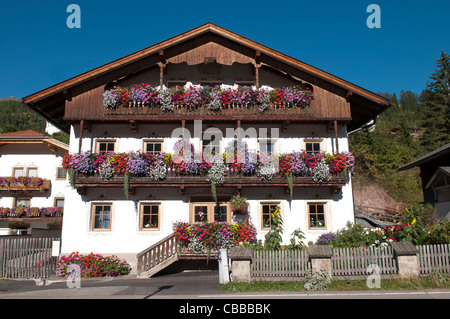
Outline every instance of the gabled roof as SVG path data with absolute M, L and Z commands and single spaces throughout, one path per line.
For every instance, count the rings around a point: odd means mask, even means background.
M 58 148 L 68 152 L 69 146 L 62 142 L 45 135 L 45 134 L 37 132 L 30 130 L 25 131 L 13 132 L 4 133 L 0 134 L 0 145 L 7 144 L 32 143 L 44 143 L 48 145 L 52 149 Z
M 128 65 L 139 62 L 184 42 L 196 39 L 209 34 L 219 36 L 232 43 L 236 43 L 244 47 L 247 54 L 255 57 L 257 53 L 261 61 L 277 61 L 289 67 L 336 86 L 348 92 L 348 97 L 354 99 L 358 104 L 358 116 L 362 118 L 356 122 L 356 126 L 362 125 L 374 118 L 391 105 L 389 100 L 374 93 L 310 65 L 220 27 L 212 23 L 207 23 L 203 25 L 166 40 L 104 65 L 32 94 L 23 98 L 22 101 L 60 129 L 68 132 L 68 127 L 63 120 L 64 112 L 53 107 L 58 104 L 58 108 L 64 108 L 62 101 L 66 98 L 69 90 L 77 86 L 95 81 L 106 74 L 114 74 L 117 78 L 124 75 L 121 69 Z
M 450 143 L 449 143 L 433 151 L 428 153 L 417 159 L 400 167 L 396 170 L 401 171 L 402 171 L 413 167 L 421 165 L 435 159 L 445 155 L 450 157 Z
M 428 188 L 438 186 L 445 186 L 450 187 L 450 182 L 449 184 L 450 178 L 450 167 L 440 166 L 433 175 L 429 182 L 427 183 L 426 188 Z
M 36 132 L 31 130 L 27 130 L 25 131 L 12 132 L 4 133 L 0 134 L 0 138 L 17 137 L 27 138 L 28 137 L 44 137 L 46 136 L 42 133 Z

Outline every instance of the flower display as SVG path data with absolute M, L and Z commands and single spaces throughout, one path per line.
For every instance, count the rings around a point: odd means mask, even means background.
M 0 187 L 17 186 L 40 186 L 44 183 L 42 178 L 34 177 L 0 177 Z
M 296 86 L 281 88 L 271 88 L 264 85 L 260 90 L 250 86 L 242 87 L 233 87 L 224 85 L 211 87 L 204 87 L 197 85 L 187 84 L 183 87 L 178 86 L 174 88 L 158 87 L 152 87 L 148 84 L 143 83 L 138 85 L 135 84 L 128 88 L 124 88 L 117 86 L 104 92 L 103 97 L 103 104 L 108 109 L 115 109 L 121 105 L 127 107 L 134 107 L 159 105 L 163 111 L 172 111 L 176 108 L 182 108 L 189 110 L 204 106 L 211 110 L 218 110 L 222 108 L 233 107 L 246 107 L 251 104 L 260 104 L 260 111 L 264 111 L 271 106 L 284 108 L 289 107 L 299 107 L 304 108 L 309 106 L 314 97 L 314 93 Z
M 68 256 L 61 257 L 56 268 L 56 275 L 68 278 L 74 274 L 74 272 L 78 272 L 80 276 L 85 278 L 94 277 L 101 277 L 108 276 L 115 277 L 121 275 L 126 275 L 130 273 L 131 267 L 124 259 L 120 260 L 116 255 L 104 257 L 100 254 L 91 253 L 87 255 L 82 255 L 77 252 L 73 252 Z
M 239 196 L 240 195 L 234 195 L 230 200 L 230 207 L 232 212 L 235 213 L 242 213 L 246 214 L 248 211 L 249 203 L 247 202 L 247 198 Z
M 248 217 L 247 219 L 239 223 L 231 224 L 224 222 L 199 223 L 175 222 L 173 225 L 174 236 L 182 247 L 186 247 L 193 252 L 202 252 L 205 248 L 214 249 L 227 248 L 238 245 L 240 243 L 256 243 L 256 229 L 250 221 Z
M 45 207 L 41 208 L 35 207 L 29 207 L 19 206 L 21 207 L 5 208 L 0 206 L 0 218 L 15 217 L 49 217 L 62 216 L 64 211 L 63 207 Z
M 247 145 L 243 142 L 239 144 L 235 141 L 231 141 L 223 154 L 196 153 L 193 144 L 185 139 L 180 139 L 174 144 L 174 153 L 149 154 L 138 152 L 117 153 L 113 152 L 103 152 L 96 154 L 89 152 L 77 154 L 65 154 L 61 165 L 70 172 L 72 186 L 75 172 L 88 176 L 97 175 L 103 179 L 109 179 L 115 175 L 124 176 L 124 188 L 127 193 L 131 176 L 146 176 L 155 181 L 163 181 L 169 174 L 181 176 L 202 176 L 210 183 L 214 198 L 216 185 L 221 185 L 225 183 L 227 176 L 239 174 L 245 177 L 257 176 L 262 180 L 270 180 L 276 176 L 286 177 L 292 192 L 293 177 L 311 177 L 314 182 L 320 183 L 329 181 L 332 175 L 346 173 L 354 167 L 354 156 L 349 152 L 333 154 L 328 154 L 324 152 L 313 154 L 298 151 L 277 155 L 249 152 Z

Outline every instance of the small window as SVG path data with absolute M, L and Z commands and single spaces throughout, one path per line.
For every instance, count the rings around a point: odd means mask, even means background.
M 92 212 L 93 216 L 92 221 L 92 229 L 95 230 L 110 230 L 111 226 L 111 211 L 112 205 L 110 204 L 93 204 L 92 207 Z
M 167 86 L 168 84 L 168 88 L 184 87 L 185 86 L 187 82 L 185 81 L 168 81 Z
M 234 83 L 238 85 L 238 88 L 251 87 L 255 85 L 256 84 L 252 81 L 237 81 Z
M 14 198 L 14 207 L 22 207 L 20 206 L 26 207 L 30 207 L 31 203 L 31 198 Z
M 219 86 L 223 83 L 219 81 L 204 81 L 200 83 L 202 87 L 206 88 L 211 87 Z
M 317 141 L 318 142 L 305 142 L 305 147 L 307 155 L 308 154 L 313 154 L 320 153 L 321 147 L 321 142 Z
M 38 169 L 36 168 L 27 168 L 27 177 L 37 177 L 38 175 Z
M 160 224 L 160 203 L 145 203 L 141 204 L 141 216 L 140 229 L 143 230 L 159 230 Z
M 13 169 L 13 177 L 23 177 L 25 172 L 25 169 L 22 167 L 16 167 L 14 168 Z
M 65 180 L 67 175 L 67 170 L 63 168 L 57 168 L 57 174 L 56 179 L 59 180 Z
M 222 134 L 220 130 L 219 129 L 211 131 L 212 130 L 208 131 L 206 135 L 202 135 L 207 137 L 201 141 L 202 145 L 202 153 L 205 154 L 213 154 L 211 155 L 219 154 L 221 151 Z
M 96 148 L 98 153 L 103 152 L 114 152 L 115 150 L 115 141 L 111 140 L 112 141 L 97 141 L 97 148 Z
M 144 153 L 151 154 L 161 154 L 163 150 L 163 142 L 161 141 L 144 141 Z
M 58 197 L 54 199 L 54 207 L 64 207 L 64 198 L 60 197 Z
M 308 203 L 309 228 L 312 229 L 325 229 L 326 227 L 325 210 L 325 203 Z
M 266 154 L 271 155 L 275 154 L 275 141 L 270 139 L 262 139 L 258 141 L 259 149 L 260 154 Z
M 261 227 L 263 230 L 267 230 L 271 228 L 272 220 L 272 215 L 275 211 L 279 209 L 279 203 L 264 203 L 261 206 L 262 219 L 261 217 L 262 224 Z

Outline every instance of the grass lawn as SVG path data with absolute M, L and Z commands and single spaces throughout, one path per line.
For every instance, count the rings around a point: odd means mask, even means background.
M 450 289 L 450 279 L 448 275 L 442 275 L 440 276 L 432 276 L 425 278 L 397 279 L 381 279 L 379 290 L 411 290 L 434 289 Z M 262 291 L 271 292 L 294 291 L 307 291 L 304 287 L 305 281 L 274 282 L 272 281 L 252 281 L 254 282 L 246 283 L 230 282 L 220 286 L 221 289 L 228 292 L 253 292 Z M 328 285 L 328 290 L 333 291 L 355 291 L 374 290 L 367 286 L 366 280 L 332 280 L 331 284 Z

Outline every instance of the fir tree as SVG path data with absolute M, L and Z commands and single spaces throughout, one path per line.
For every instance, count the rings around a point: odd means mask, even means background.
M 423 116 L 422 125 L 424 132 L 421 138 L 421 142 L 427 151 L 431 151 L 450 142 L 450 56 L 443 51 L 441 51 L 441 58 L 435 62 L 436 70 L 430 77 L 430 81 L 427 81 L 427 88 L 421 93 L 421 105 L 423 109 Z

